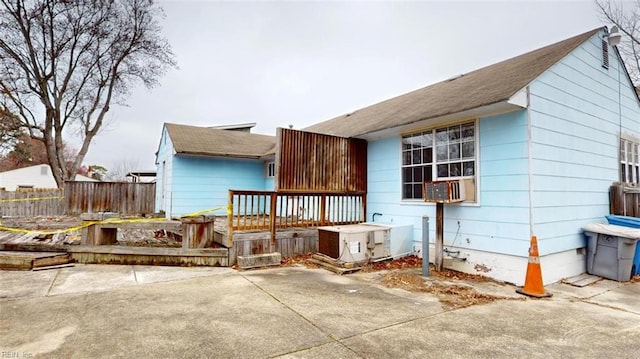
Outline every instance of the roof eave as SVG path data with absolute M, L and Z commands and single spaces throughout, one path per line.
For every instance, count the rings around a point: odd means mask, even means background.
M 353 137 L 372 141 L 412 132 L 448 123 L 456 122 L 498 115 L 524 109 L 529 105 L 523 102 L 522 93 L 523 89 L 510 98 L 502 101 L 458 112 L 422 119 L 408 123 L 402 125 L 352 136 Z
M 261 154 L 248 154 L 226 153 L 210 153 L 190 151 L 177 151 L 175 155 L 184 156 L 210 157 L 223 158 L 249 159 L 261 159 L 263 155 Z

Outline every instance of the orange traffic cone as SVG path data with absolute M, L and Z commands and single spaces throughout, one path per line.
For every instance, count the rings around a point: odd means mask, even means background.
M 517 293 L 538 298 L 550 297 L 553 295 L 544 291 L 540 262 L 536 236 L 532 236 L 531 243 L 529 250 L 529 256 L 524 287 L 516 290 Z

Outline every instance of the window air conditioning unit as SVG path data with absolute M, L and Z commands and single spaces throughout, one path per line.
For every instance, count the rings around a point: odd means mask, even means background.
M 461 202 L 466 199 L 465 192 L 465 184 L 463 180 L 452 180 L 448 181 L 438 181 L 424 182 L 423 190 L 425 202 L 440 203 L 452 203 Z

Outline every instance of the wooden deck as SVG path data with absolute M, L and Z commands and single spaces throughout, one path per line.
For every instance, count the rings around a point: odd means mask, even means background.
M 300 254 L 314 253 L 318 251 L 317 232 L 316 227 L 288 228 L 277 229 L 275 243 L 271 239 L 271 232 L 269 229 L 255 230 L 234 230 L 232 236 L 229 235 L 227 221 L 227 217 L 216 217 L 215 224 L 214 242 L 224 247 L 229 249 L 229 265 L 235 264 L 238 256 L 243 256 L 279 252 L 283 258 L 290 257 Z
M 116 228 L 121 231 L 121 235 L 115 243 L 96 245 L 86 242 L 81 231 L 45 235 L 35 232 L 24 233 L 0 231 L 0 251 L 59 252 L 68 252 L 78 263 L 107 263 L 196 266 L 202 265 L 231 266 L 235 264 L 238 256 L 272 253 L 278 252 L 284 257 L 290 257 L 299 254 L 315 253 L 318 249 L 317 232 L 316 228 L 287 228 L 277 229 L 275 242 L 271 238 L 271 232 L 267 230 L 233 230 L 233 237 L 229 236 L 227 217 L 215 217 L 213 239 L 209 241 L 204 241 L 197 244 L 200 248 L 172 248 L 162 243 L 154 244 L 157 240 L 150 232 L 148 243 L 128 242 L 127 235 L 128 231 L 140 227 L 151 232 L 157 229 L 164 229 L 180 239 L 183 234 L 179 222 L 173 221 L 150 223 L 125 223 L 100 225 L 104 228 Z

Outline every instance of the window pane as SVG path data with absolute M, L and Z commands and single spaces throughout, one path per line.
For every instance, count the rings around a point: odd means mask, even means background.
M 452 160 L 456 160 L 460 159 L 460 144 L 456 143 L 456 144 L 449 145 L 449 159 Z
M 461 171 L 462 164 L 460 163 L 451 163 L 449 166 L 449 172 L 450 177 L 456 177 L 461 176 L 462 170 Z
M 460 138 L 461 137 L 460 130 L 460 126 L 452 126 L 454 127 L 449 127 L 449 131 L 448 129 L 449 135 L 449 141 L 453 142 L 457 142 Z
M 418 199 L 423 198 L 422 193 L 422 184 L 414 184 L 413 187 L 413 198 L 414 198 Z
M 470 139 L 474 138 L 474 124 L 472 123 L 468 124 L 466 124 L 462 126 L 462 138 L 465 139 Z
M 423 163 L 432 163 L 433 161 L 433 148 L 431 147 L 427 148 L 424 148 L 422 151 L 422 155 Z
M 468 162 L 464 162 L 463 165 L 463 175 L 466 176 L 473 176 L 474 174 L 474 161 L 470 161 Z
M 473 158 L 474 156 L 474 142 L 463 142 L 462 145 L 462 158 Z
M 437 176 L 440 177 L 449 177 L 448 169 L 448 165 L 446 164 L 439 164 L 441 165 L 437 165 Z
M 424 171 L 424 180 L 428 182 L 433 180 L 432 177 L 432 166 L 428 165 L 430 166 L 425 166 L 423 167 Z
M 404 151 L 403 154 L 403 165 L 410 165 L 411 163 L 411 152 L 409 151 Z
M 436 132 L 436 144 L 447 143 L 448 141 L 448 132 L 446 128 L 442 129 L 438 129 Z
M 410 168 L 403 168 L 403 177 L 402 181 L 405 183 L 408 182 L 412 182 L 412 169 Z
M 423 179 L 423 168 L 421 167 L 414 167 L 413 170 L 413 182 L 418 182 L 422 183 Z
M 403 149 L 408 150 L 420 147 L 420 138 L 421 137 L 412 135 L 413 136 L 407 136 L 403 137 L 402 141 L 403 145 Z
M 429 147 L 433 146 L 433 132 L 430 131 L 422 134 L 422 146 L 425 147 Z
M 436 146 L 437 157 L 437 161 L 446 161 L 448 158 L 448 146 L 446 145 Z
M 412 195 L 412 185 L 410 184 L 404 184 L 403 187 L 403 198 L 413 198 Z
M 421 156 L 421 151 L 418 149 L 416 149 L 412 151 L 412 156 L 413 164 L 420 164 L 422 163 Z
M 626 166 L 627 165 L 621 164 L 621 180 L 622 182 L 626 182 L 626 173 L 625 168 L 626 170 Z
M 636 179 L 635 182 L 636 183 L 640 182 L 640 167 L 636 166 L 634 166 L 635 168 Z

